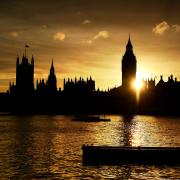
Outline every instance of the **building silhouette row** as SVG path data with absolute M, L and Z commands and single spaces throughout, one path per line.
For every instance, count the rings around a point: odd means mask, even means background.
M 42 95 L 48 94 L 55 95 L 62 90 L 57 88 L 57 78 L 55 73 L 55 69 L 53 63 L 53 59 L 51 65 L 49 74 L 47 80 L 43 79 L 37 80 L 35 89 L 34 82 L 34 57 L 32 56 L 30 63 L 26 55 L 23 55 L 20 63 L 20 57 L 17 57 L 16 64 L 16 83 L 10 83 L 9 94 L 26 96 L 35 94 Z M 122 70 L 121 68 L 122 76 L 122 84 L 121 88 L 125 90 L 129 90 L 132 86 L 132 82 L 136 80 L 137 62 L 136 57 L 133 52 L 133 47 L 129 35 L 128 43 L 127 41 L 126 49 L 125 53 L 122 58 Z M 63 87 L 63 91 L 70 93 L 87 92 L 85 93 L 96 91 L 95 86 L 95 82 L 91 76 L 85 80 L 82 76 L 78 80 L 75 76 L 75 80 L 69 79 L 71 78 L 64 79 Z M 144 90 L 158 88 L 162 88 L 166 89 L 172 87 L 176 88 L 180 85 L 176 78 L 174 79 L 172 74 L 166 83 L 163 79 L 163 76 L 161 76 L 159 81 L 156 85 L 155 78 L 150 78 L 152 79 L 142 80 Z M 107 91 L 114 90 L 112 89 Z
M 28 57 L 23 55 L 21 63 L 18 56 L 16 62 L 16 84 L 13 82 L 12 84 L 10 81 L 9 92 L 11 95 L 24 96 L 28 96 L 37 95 L 41 96 L 48 95 L 57 95 L 57 93 L 61 91 L 61 88 L 57 89 L 57 80 L 53 63 L 53 59 L 50 69 L 49 75 L 47 80 L 43 79 L 37 80 L 36 85 L 36 89 L 34 86 L 34 57 L 31 58 L 31 62 L 28 61 Z M 91 79 L 93 78 L 90 76 L 91 77 L 86 79 L 88 80 L 84 80 L 81 76 L 79 80 L 76 77 L 74 81 L 72 79 L 68 78 L 69 79 L 64 79 L 64 91 L 70 93 L 76 92 L 77 93 L 81 93 L 85 92 L 86 93 L 90 92 L 95 91 L 95 81 Z
M 7 102 L 7 110 L 10 103 L 13 104 L 11 109 L 16 106 L 21 106 L 28 97 L 28 103 L 43 111 L 48 111 L 52 110 L 61 111 L 66 113 L 71 112 L 77 113 L 86 112 L 120 113 L 138 112 L 140 113 L 175 112 L 179 112 L 180 106 L 180 82 L 170 74 L 168 81 L 164 81 L 162 75 L 157 83 L 155 78 L 146 79 L 142 79 L 143 87 L 139 93 L 138 102 L 137 101 L 137 94 L 134 88 L 132 88 L 132 82 L 136 82 L 137 60 L 133 50 L 133 46 L 129 37 L 124 54 L 121 61 L 121 69 L 122 85 L 108 90 L 109 91 L 99 91 L 95 86 L 95 80 L 93 80 L 91 76 L 86 79 L 82 77 L 72 79 L 68 78 L 63 80 L 63 89 L 57 87 L 57 79 L 54 65 L 52 61 L 49 73 L 47 80 L 43 79 L 38 79 L 34 86 L 34 67 L 35 61 L 33 56 L 29 61 L 26 53 L 22 57 L 22 61 L 18 56 L 16 62 L 16 82 L 10 83 L 9 89 L 8 93 L 4 96 L 1 95 L 0 98 L 4 98 L 4 102 Z M 23 103 L 19 102 L 23 101 Z

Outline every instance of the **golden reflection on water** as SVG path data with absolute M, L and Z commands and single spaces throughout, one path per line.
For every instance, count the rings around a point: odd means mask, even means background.
M 95 124 L 88 124 L 91 125 L 91 130 L 95 133 L 92 133 L 93 139 L 94 139 L 94 143 L 92 144 L 101 145 L 111 145 L 118 146 L 120 141 L 122 140 L 120 133 L 121 135 L 122 131 L 119 127 L 119 121 L 120 117 L 118 116 L 108 116 L 107 114 L 106 118 L 111 119 L 111 122 L 99 122 Z M 118 123 L 118 127 L 117 125 Z
M 167 178 L 171 177 L 175 178 L 179 177 L 180 167 L 166 167 L 144 166 L 129 165 L 115 166 L 90 167 L 82 166 L 82 155 L 81 146 L 84 144 L 91 144 L 120 146 L 180 146 L 180 124 L 178 118 L 168 118 L 148 116 L 117 116 L 107 115 L 106 117 L 111 119 L 111 122 L 87 123 L 75 122 L 71 121 L 72 116 L 43 116 L 21 117 L 12 116 L 8 117 L 0 117 L 0 171 L 1 177 L 8 178 L 25 179 L 50 178 L 72 178 L 76 179 L 87 178 L 100 179 L 100 178 L 131 179 L 136 178 L 140 179 L 165 177 Z
M 156 139 L 157 134 L 153 134 L 154 129 L 156 122 L 156 121 L 153 117 L 141 116 L 137 116 L 134 118 L 134 122 L 135 126 L 133 127 L 132 142 L 132 146 L 150 146 L 156 141 L 152 140 L 152 136 Z
M 180 144 L 180 139 L 177 138 L 178 135 L 179 137 L 179 127 L 178 129 L 179 123 L 177 127 L 176 125 L 179 120 L 177 119 L 172 119 L 160 117 L 146 116 L 135 116 L 134 120 L 134 124 L 132 138 L 132 146 L 176 146 L 176 143 L 178 147 Z

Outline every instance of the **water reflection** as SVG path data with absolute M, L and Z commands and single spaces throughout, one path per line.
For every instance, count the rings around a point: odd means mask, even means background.
M 19 171 L 22 172 L 24 171 L 24 175 L 25 174 L 29 174 L 30 171 L 32 171 L 32 166 L 34 164 L 30 163 L 29 162 L 30 158 L 32 161 L 32 157 L 29 153 L 29 147 L 33 146 L 32 145 L 32 140 L 29 132 L 31 132 L 31 117 L 27 117 L 29 118 L 27 119 L 24 117 L 16 117 L 14 125 L 14 140 L 15 144 L 13 145 L 15 146 L 12 150 L 14 154 L 13 157 L 14 164 L 18 164 L 18 166 L 15 166 L 15 171 L 14 171 L 16 175 Z M 23 174 L 23 173 L 21 174 L 22 176 Z M 17 132 L 15 131 L 18 130 Z M 12 142 L 13 144 L 13 141 Z
M 111 122 L 87 123 L 72 122 L 70 116 L 32 116 L 27 117 L 9 116 L 0 117 L 0 170 L 1 178 L 30 179 L 43 178 L 47 179 L 60 178 L 72 178 L 77 179 L 88 178 L 97 179 L 108 177 L 118 179 L 130 179 L 137 178 L 137 179 L 149 177 L 150 178 L 156 177 L 163 178 L 163 176 L 167 178 L 176 177 L 180 176 L 180 167 L 161 167 L 128 165 L 118 166 L 86 167 L 82 166 L 81 160 L 82 154 L 81 148 L 82 144 L 114 145 L 115 146 L 122 145 L 127 146 L 142 145 L 151 146 L 156 145 L 160 146 L 163 145 L 180 146 L 180 126 L 179 119 L 147 116 L 110 116 L 109 114 L 108 118 L 111 118 Z
M 51 121 L 47 122 L 47 120 L 44 121 L 43 118 L 39 117 L 38 118 L 29 116 L 24 117 L 22 116 L 17 116 L 12 120 L 7 123 L 11 124 L 8 130 L 10 141 L 8 142 L 8 146 L 6 150 L 7 154 L 6 161 L 9 162 L 8 167 L 9 172 L 7 173 L 8 177 L 19 177 L 23 178 L 35 176 L 48 176 L 49 173 L 50 175 L 52 170 L 51 165 L 54 164 L 54 159 L 52 158 L 53 154 L 51 151 L 53 148 L 53 142 L 52 144 L 53 137 L 53 133 L 48 133 L 53 129 L 52 125 L 53 125 Z M 7 166 L 8 165 L 3 164 L 3 166 Z M 3 170 L 6 167 L 2 167 Z
M 133 120 L 134 118 L 134 116 L 132 115 L 126 115 L 122 117 L 122 127 L 121 127 L 123 131 L 122 134 L 123 138 L 123 142 L 122 140 L 124 146 L 132 146 L 132 144 L 133 130 L 135 129 L 135 125 Z

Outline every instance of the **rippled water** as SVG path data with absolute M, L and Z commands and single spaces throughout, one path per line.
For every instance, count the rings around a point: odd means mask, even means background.
M 117 116 L 106 116 L 107 118 L 111 118 L 111 122 L 86 123 L 80 122 L 75 122 L 71 121 L 72 116 L 7 116 L 0 116 L 0 179 L 40 179 L 64 179 L 68 178 L 81 179 L 109 178 L 124 179 L 155 179 L 168 179 L 172 178 L 177 179 L 180 177 L 180 167 L 176 166 L 156 166 L 130 165 L 108 166 L 82 166 L 82 153 L 81 148 L 82 144 L 112 145 L 152 146 L 180 146 L 180 118 L 166 117 L 140 116 L 131 116 L 127 117 Z

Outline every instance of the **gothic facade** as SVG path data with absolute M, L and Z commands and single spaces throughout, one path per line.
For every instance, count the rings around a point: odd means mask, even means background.
M 23 96 L 24 95 L 33 95 L 34 91 L 34 59 L 32 56 L 31 61 L 30 63 L 27 57 L 23 55 L 21 63 L 18 56 L 16 62 L 16 85 L 10 83 L 10 93 L 19 95 Z
M 82 92 L 86 93 L 95 91 L 95 82 L 96 81 L 92 80 L 92 77 L 88 78 L 86 79 L 88 80 L 84 80 L 84 79 L 80 77 L 80 78 L 78 81 L 76 77 L 74 81 L 73 80 L 68 78 L 68 80 L 64 79 L 64 91 L 67 92 L 71 92 L 84 93 Z

